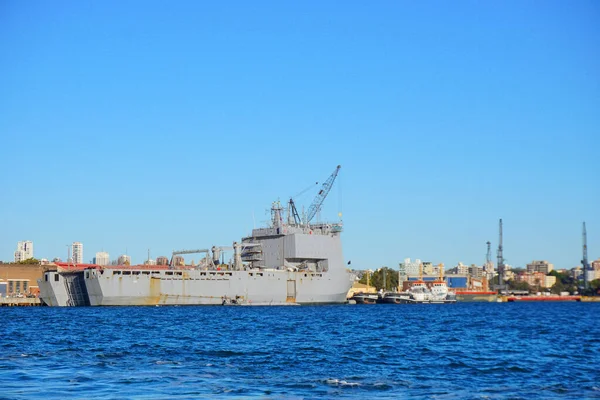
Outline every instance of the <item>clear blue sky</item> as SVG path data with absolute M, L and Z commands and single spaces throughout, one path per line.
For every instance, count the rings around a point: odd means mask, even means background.
M 103 248 L 114 258 L 127 250 L 135 262 L 143 262 L 150 247 L 152 257 L 169 254 L 173 249 L 227 245 L 247 234 L 264 219 L 271 202 L 298 193 L 315 181 L 323 182 L 338 164 L 342 165 L 338 183 L 326 201 L 323 216 L 334 220 L 341 207 L 345 228 L 343 238 L 345 258 L 356 268 L 394 267 L 407 256 L 444 264 L 483 263 L 488 239 L 496 253 L 499 217 L 504 219 L 506 262 L 519 267 L 534 259 L 547 259 L 560 268 L 572 268 L 581 260 L 581 222 L 587 221 L 590 259 L 600 258 L 600 4 L 596 1 L 382 1 L 308 2 L 108 1 L 4 1 L 0 3 L 0 260 L 11 260 L 18 240 L 34 240 L 36 257 L 66 257 L 66 244 L 81 240 L 86 262 Z M 298 199 L 307 208 L 317 190 Z

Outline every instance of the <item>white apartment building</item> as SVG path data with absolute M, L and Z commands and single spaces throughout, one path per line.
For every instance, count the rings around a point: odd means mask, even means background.
M 73 263 L 78 264 L 82 264 L 83 262 L 83 244 L 80 242 L 73 242 L 72 245 L 72 257 Z
M 131 257 L 127 255 L 121 255 L 118 259 L 117 264 L 120 265 L 131 265 Z
M 105 266 L 109 265 L 110 262 L 109 253 L 105 252 L 97 252 L 94 261 L 94 263 L 98 265 Z
M 144 262 L 144 265 L 157 265 L 156 261 L 152 259 L 149 259 Z
M 17 243 L 17 248 L 14 254 L 14 262 L 18 262 L 29 259 L 34 257 L 33 252 L 33 241 L 21 241 Z
M 460 261 L 456 267 L 454 267 L 454 273 L 461 275 L 468 275 L 469 273 L 469 266 L 465 265 L 461 262 Z
M 412 263 L 410 258 L 406 258 L 403 263 L 406 275 L 418 275 L 419 273 L 419 268 L 421 263 L 421 259 L 417 259 L 413 262 Z

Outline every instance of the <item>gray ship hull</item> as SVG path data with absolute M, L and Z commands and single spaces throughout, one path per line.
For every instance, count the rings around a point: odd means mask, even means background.
M 165 270 L 158 271 L 101 270 L 85 270 L 85 281 L 91 306 L 166 305 L 215 305 L 230 304 L 261 305 L 312 304 L 326 304 L 345 303 L 347 294 L 352 282 L 350 274 L 345 272 L 341 274 L 327 273 L 293 272 L 277 270 L 235 271 Z

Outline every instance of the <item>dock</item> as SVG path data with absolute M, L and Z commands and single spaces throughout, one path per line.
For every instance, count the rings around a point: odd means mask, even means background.
M 11 307 L 16 306 L 20 307 L 41 306 L 42 304 L 39 298 L 31 298 L 21 297 L 23 298 L 15 297 L 0 297 L 0 307 Z

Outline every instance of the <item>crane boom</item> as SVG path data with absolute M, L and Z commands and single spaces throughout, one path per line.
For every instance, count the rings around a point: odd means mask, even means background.
M 336 178 L 341 167 L 339 164 L 334 171 L 327 180 L 323 184 L 321 189 L 318 193 L 313 202 L 309 208 L 306 218 L 307 225 L 316 215 L 328 194 Z

